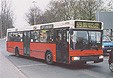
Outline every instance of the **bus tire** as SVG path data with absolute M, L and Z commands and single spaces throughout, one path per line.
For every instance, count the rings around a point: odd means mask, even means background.
M 47 64 L 51 65 L 52 63 L 53 65 L 53 57 L 51 52 L 47 52 L 45 57 Z
M 17 48 L 15 48 L 15 56 L 19 57 L 20 56 L 19 51 L 19 49 Z
M 113 71 L 113 63 L 110 63 L 109 66 L 110 71 L 111 70 L 112 73 Z

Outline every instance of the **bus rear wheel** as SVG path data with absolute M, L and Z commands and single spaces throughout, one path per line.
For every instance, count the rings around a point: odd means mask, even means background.
M 113 63 L 111 63 L 109 64 L 109 68 L 113 73 Z
M 53 57 L 51 52 L 47 52 L 46 55 L 45 59 L 46 59 L 47 64 L 51 64 L 49 65 L 53 64 Z
M 20 56 L 18 48 L 15 48 L 15 56 L 19 57 Z

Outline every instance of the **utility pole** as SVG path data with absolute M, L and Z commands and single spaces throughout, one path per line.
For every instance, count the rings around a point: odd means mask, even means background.
M 2 32 L 3 34 L 2 29 L 2 16 L 0 14 L 0 38 L 2 38 Z
M 35 6 L 36 7 L 35 3 L 36 5 L 36 1 L 34 1 L 32 2 L 34 6 L 34 25 L 36 25 L 36 9 Z
M 97 10 L 97 20 L 100 21 L 100 15 L 99 17 L 101 5 Z M 101 2 L 100 1 L 100 0 L 98 0 L 97 3 L 99 6 Z

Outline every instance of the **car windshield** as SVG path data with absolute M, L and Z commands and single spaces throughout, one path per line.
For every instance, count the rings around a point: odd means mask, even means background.
M 103 42 L 111 42 L 110 37 L 106 36 L 103 36 Z
M 70 48 L 74 50 L 77 49 L 84 49 L 82 50 L 87 49 L 96 49 L 101 46 L 101 32 L 97 31 L 77 31 L 73 30 L 73 34 L 71 35 L 69 36 L 71 36 L 70 39 Z

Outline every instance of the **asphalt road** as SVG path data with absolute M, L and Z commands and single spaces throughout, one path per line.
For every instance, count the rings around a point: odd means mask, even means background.
M 24 74 L 29 78 L 113 78 L 113 73 L 109 70 L 108 65 L 108 57 L 104 57 L 104 62 L 96 64 L 92 64 L 80 66 L 68 65 L 55 63 L 54 65 L 50 65 L 46 64 L 44 60 L 41 60 L 33 58 L 29 58 L 21 56 L 22 57 L 17 57 L 12 54 L 10 54 L 6 51 L 6 47 L 5 44 L 6 44 L 4 39 L 1 39 L 0 42 L 0 52 L 9 60 Z

